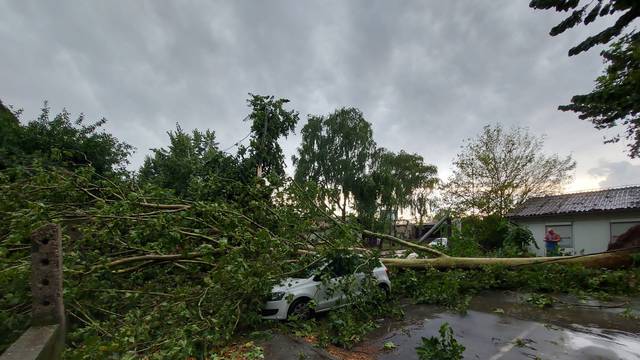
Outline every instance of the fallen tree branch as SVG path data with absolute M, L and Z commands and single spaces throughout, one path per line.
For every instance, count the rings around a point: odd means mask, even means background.
M 215 239 L 212 237 L 202 234 L 190 232 L 178 229 L 177 232 L 188 236 L 198 237 L 204 239 L 217 243 L 219 243 L 220 242 L 216 239 Z
M 317 258 L 305 266 L 301 268 L 288 272 L 283 273 L 277 276 L 277 278 L 283 278 L 288 277 L 293 274 L 301 272 L 306 269 L 322 260 L 322 258 Z
M 175 209 L 162 209 L 144 213 L 131 214 L 131 216 L 135 216 L 142 217 L 151 216 L 161 214 L 166 214 L 178 212 L 185 210 L 189 208 L 177 208 Z
M 183 204 L 166 204 L 150 203 L 146 203 L 142 202 L 144 203 L 139 203 L 140 206 L 151 208 L 170 210 L 185 210 L 191 208 L 191 205 Z
M 422 251 L 427 252 L 437 257 L 444 258 L 449 258 L 449 256 L 437 250 L 427 246 L 424 246 L 400 239 L 390 235 L 378 233 L 366 230 L 363 230 L 362 233 L 368 236 L 377 237 L 387 240 L 418 250 Z
M 184 259 L 191 259 L 200 257 L 203 254 L 193 252 L 195 253 L 181 254 L 157 255 L 158 254 L 150 255 L 145 255 L 129 257 L 116 260 L 106 264 L 106 267 L 113 267 L 127 263 L 133 262 L 144 261 L 162 261 Z
M 87 291 L 111 292 L 128 293 L 146 295 L 164 296 L 169 297 L 174 297 L 177 295 L 167 293 L 148 291 L 130 290 L 124 289 L 102 288 L 91 288 L 87 289 L 83 289 Z
M 126 268 L 113 271 L 115 273 L 120 273 L 118 274 L 132 272 L 143 267 L 147 265 L 156 262 L 152 260 L 147 260 L 131 267 Z
M 207 265 L 212 267 L 216 267 L 217 265 L 214 263 L 199 260 L 181 259 L 176 261 L 179 263 L 190 263 Z

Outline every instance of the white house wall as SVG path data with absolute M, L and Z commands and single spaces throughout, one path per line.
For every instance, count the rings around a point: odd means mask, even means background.
M 627 212 L 625 213 L 595 214 L 591 215 L 578 214 L 574 215 L 540 217 L 512 220 L 527 227 L 532 233 L 538 245 L 539 249 L 531 248 L 532 252 L 539 256 L 544 256 L 545 250 L 544 238 L 546 226 L 553 225 L 568 224 L 572 224 L 574 251 L 575 255 L 582 253 L 586 254 L 606 251 L 611 236 L 610 231 L 610 222 L 640 221 L 640 212 Z

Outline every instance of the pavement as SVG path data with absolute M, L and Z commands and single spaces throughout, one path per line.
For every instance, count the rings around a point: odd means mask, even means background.
M 332 360 L 336 358 L 323 349 L 315 347 L 301 339 L 286 335 L 276 333 L 267 341 L 261 344 L 264 350 L 265 359 L 294 359 L 298 360 L 302 359 L 307 360 Z
M 400 321 L 381 319 L 378 328 L 371 333 L 366 340 L 351 351 L 338 354 L 330 350 L 319 352 L 304 341 L 294 340 L 290 347 L 281 344 L 265 350 L 265 359 L 417 359 L 415 348 L 422 343 L 422 337 L 438 336 L 438 330 L 442 323 L 448 323 L 452 329 L 458 342 L 465 346 L 464 359 L 508 360 L 513 359 L 601 359 L 612 360 L 619 359 L 640 360 L 640 321 L 622 316 L 621 312 L 626 308 L 632 308 L 640 315 L 640 299 L 613 299 L 607 302 L 585 301 L 569 296 L 558 296 L 552 308 L 542 309 L 526 303 L 527 294 L 508 292 L 490 292 L 474 297 L 466 314 L 456 314 L 436 306 L 404 304 L 405 318 Z M 393 342 L 397 347 L 389 351 L 382 350 L 386 342 Z M 308 350 L 313 348 L 313 353 L 300 353 Z
M 416 359 L 415 347 L 420 345 L 422 337 L 430 337 L 436 335 L 441 324 L 447 322 L 453 330 L 457 341 L 467 348 L 463 354 L 465 359 L 487 359 L 491 360 L 530 359 L 640 359 L 640 342 L 637 335 L 619 331 L 599 329 L 574 325 L 570 328 L 564 328 L 532 321 L 523 321 L 501 315 L 489 314 L 470 310 L 465 316 L 443 313 L 420 324 L 406 327 L 385 337 L 383 341 L 391 341 L 398 346 L 395 351 L 378 353 L 377 359 Z

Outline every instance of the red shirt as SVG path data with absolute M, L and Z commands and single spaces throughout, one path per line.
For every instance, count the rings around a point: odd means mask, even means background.
M 561 241 L 561 237 L 556 233 L 555 232 L 551 233 L 552 232 L 547 232 L 544 239 L 545 242 L 559 242 Z

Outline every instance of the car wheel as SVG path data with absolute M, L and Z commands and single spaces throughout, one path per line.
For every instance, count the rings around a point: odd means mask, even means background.
M 309 303 L 309 299 L 296 299 L 290 306 L 287 313 L 287 318 L 295 317 L 299 319 L 305 320 L 311 317 L 312 313 L 312 310 Z

